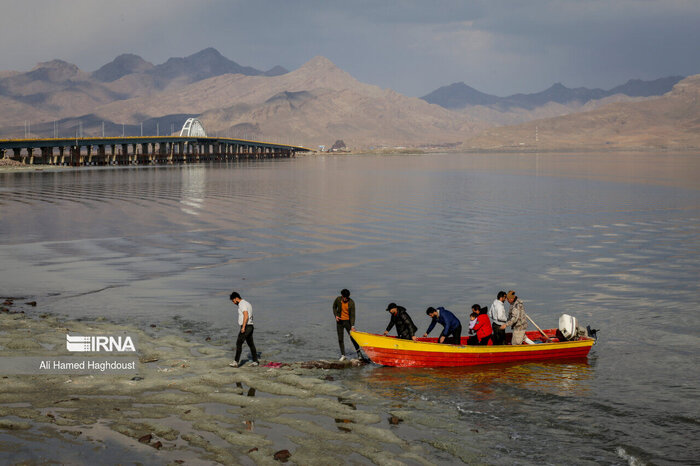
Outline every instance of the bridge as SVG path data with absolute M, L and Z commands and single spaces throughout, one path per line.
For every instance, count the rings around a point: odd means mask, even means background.
M 306 152 L 311 150 L 305 147 L 241 139 L 211 137 L 207 135 L 200 121 L 194 117 L 185 122 L 179 136 L 102 137 L 51 138 L 41 139 L 8 139 L 0 140 L 0 158 L 6 157 L 29 164 L 69 165 L 73 166 L 96 165 L 135 165 L 158 164 L 191 163 L 265 158 L 294 157 L 297 152 Z

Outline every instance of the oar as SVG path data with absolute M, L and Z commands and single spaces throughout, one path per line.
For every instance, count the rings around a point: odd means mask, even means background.
M 529 316 L 529 315 L 526 314 L 527 319 L 534 325 L 545 338 L 548 343 L 550 340 L 550 338 Z

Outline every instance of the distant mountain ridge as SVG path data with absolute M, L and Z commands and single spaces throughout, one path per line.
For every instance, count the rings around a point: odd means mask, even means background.
M 267 71 L 262 71 L 252 67 L 241 65 L 225 57 L 215 49 L 210 47 L 186 57 L 171 57 L 163 64 L 155 65 L 142 59 L 140 56 L 132 54 L 124 54 L 117 57 L 111 62 L 101 67 L 92 74 L 93 79 L 103 82 L 112 82 L 130 74 L 142 73 L 152 75 L 158 84 L 163 87 L 173 80 L 179 78 L 184 78 L 188 82 L 194 82 L 225 74 L 241 74 L 249 76 L 275 76 L 287 73 L 286 69 L 278 65 Z
M 568 88 L 560 83 L 556 83 L 546 90 L 537 93 L 525 94 L 521 93 L 503 97 L 483 93 L 461 82 L 441 87 L 421 98 L 426 101 L 453 110 L 464 109 L 471 106 L 486 106 L 503 110 L 515 108 L 530 110 L 550 103 L 567 104 L 574 102 L 582 104 L 619 94 L 631 97 L 646 97 L 659 96 L 671 91 L 674 85 L 685 77 L 679 76 L 671 76 L 649 81 L 637 79 L 630 79 L 624 84 L 615 87 L 609 90 L 581 88 Z
M 534 137 L 540 148 L 579 146 L 594 138 L 565 139 L 566 134 L 576 135 L 579 126 L 592 128 L 606 147 L 643 146 L 700 147 L 696 118 L 697 93 L 692 92 L 695 81 L 686 79 L 675 87 L 675 97 L 662 100 L 651 96 L 662 93 L 679 78 L 672 77 L 651 81 L 633 80 L 609 90 L 580 88 L 570 89 L 559 83 L 537 94 L 517 94 L 503 98 L 483 93 L 460 83 L 442 88 L 433 94 L 442 96 L 445 106 L 459 97 L 464 108 L 450 109 L 359 81 L 326 58 L 319 55 L 291 72 L 277 66 L 265 72 L 231 61 L 212 48 L 184 57 L 175 57 L 157 66 L 134 54 L 123 54 L 91 73 L 63 60 L 44 61 L 28 72 L 0 71 L 0 137 L 97 136 L 176 134 L 187 117 L 199 117 L 210 134 L 284 142 L 314 147 L 342 139 L 351 150 L 399 147 L 427 148 L 431 150 L 483 147 L 528 147 Z M 614 113 L 618 108 L 636 115 L 634 124 L 627 124 L 628 118 Z M 504 126 L 530 122 L 535 125 L 523 125 L 506 130 Z M 567 118 L 580 113 L 589 120 Z M 667 113 L 653 112 L 663 107 Z M 605 133 L 615 127 L 616 134 Z
M 661 96 L 646 98 L 638 101 L 616 102 L 587 111 L 579 112 L 551 118 L 540 119 L 513 126 L 504 126 L 491 128 L 465 141 L 462 147 L 472 150 L 518 151 L 571 150 L 599 150 L 640 149 L 687 150 L 700 148 L 700 75 L 694 75 L 680 81 L 671 90 Z M 640 84 L 632 82 L 633 87 Z
M 117 57 L 111 62 L 106 64 L 92 73 L 92 77 L 101 82 L 112 82 L 120 78 L 129 74 L 146 72 L 152 70 L 155 66 L 151 63 L 146 61 L 138 55 L 132 54 L 122 54 Z

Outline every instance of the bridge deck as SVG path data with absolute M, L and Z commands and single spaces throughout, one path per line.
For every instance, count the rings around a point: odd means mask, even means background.
M 0 156 L 5 156 L 28 163 L 72 165 L 142 164 L 193 162 L 224 160 L 246 158 L 292 157 L 298 152 L 307 152 L 311 149 L 299 146 L 241 139 L 210 137 L 176 136 L 143 136 L 139 137 L 96 137 L 74 138 L 18 139 L 8 139 L 0 140 Z

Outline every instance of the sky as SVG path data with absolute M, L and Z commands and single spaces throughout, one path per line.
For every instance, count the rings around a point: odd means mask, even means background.
M 278 64 L 292 71 L 319 54 L 327 58 L 360 81 L 420 97 L 440 87 L 461 81 L 483 92 L 502 96 L 540 91 L 559 81 L 568 87 L 611 88 L 632 78 L 651 79 L 674 75 L 686 76 L 700 73 L 700 0 L 237 0 L 0 0 L 0 70 L 28 71 L 40 62 L 57 58 L 73 63 L 86 71 L 93 71 L 123 53 L 134 53 L 155 64 L 212 47 L 239 64 L 266 70 Z

